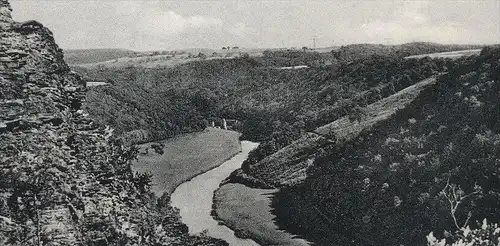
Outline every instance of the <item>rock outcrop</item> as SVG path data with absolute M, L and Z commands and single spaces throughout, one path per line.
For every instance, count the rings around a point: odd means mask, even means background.
M 0 0 L 0 245 L 195 245 L 224 245 L 223 241 L 202 237 L 189 236 L 185 225 L 181 224 L 177 213 L 168 203 L 168 199 L 157 199 L 148 192 L 148 185 L 133 175 L 130 168 L 130 160 L 135 157 L 135 149 L 126 148 L 114 139 L 111 130 L 94 124 L 85 112 L 80 108 L 85 98 L 86 86 L 79 76 L 71 70 L 63 60 L 62 50 L 56 45 L 52 33 L 40 23 L 33 21 L 19 23 L 12 20 L 10 4 L 5 0 Z

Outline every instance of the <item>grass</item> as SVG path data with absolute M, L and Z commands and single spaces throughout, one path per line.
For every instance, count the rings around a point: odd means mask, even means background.
M 435 58 L 446 58 L 457 59 L 463 56 L 466 56 L 479 55 L 481 51 L 481 49 L 472 49 L 470 50 L 462 50 L 458 51 L 444 52 L 434 53 L 428 54 L 416 55 L 405 57 L 407 59 L 418 59 L 426 57 Z
M 275 217 L 272 213 L 271 202 L 271 197 L 277 190 L 251 188 L 241 184 L 234 183 L 230 183 L 222 186 L 214 193 L 214 209 L 218 220 L 222 220 L 224 224 L 233 230 L 238 237 L 250 238 L 262 245 L 292 245 L 297 246 L 309 244 L 303 239 L 294 238 L 295 236 L 285 231 L 280 230 L 274 222 Z
M 238 132 L 209 128 L 202 132 L 186 134 L 169 139 L 160 142 L 164 144 L 164 154 L 158 154 L 150 147 L 154 142 L 139 145 L 140 153 L 137 160 L 132 163 L 132 168 L 134 172 L 145 172 L 150 171 L 153 175 L 153 185 L 152 190 L 158 197 L 167 191 L 168 196 L 174 191 L 177 186 L 195 176 L 218 166 L 236 154 L 241 151 Z M 149 149 L 146 155 L 144 153 L 147 146 Z
M 277 186 L 290 185 L 301 182 L 307 178 L 307 169 L 314 159 L 313 155 L 317 149 L 322 148 L 328 145 L 342 145 L 355 139 L 364 132 L 369 132 L 377 126 L 391 119 L 401 110 L 403 110 L 409 106 L 422 95 L 425 90 L 433 90 L 437 84 L 437 79 L 433 76 L 399 91 L 392 95 L 371 104 L 363 108 L 364 116 L 358 121 L 351 121 L 348 115 L 316 129 L 312 132 L 304 135 L 299 139 L 253 165 L 248 174 L 262 180 L 266 183 Z

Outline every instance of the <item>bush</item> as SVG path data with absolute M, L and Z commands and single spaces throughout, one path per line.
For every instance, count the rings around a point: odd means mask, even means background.
M 489 224 L 485 218 L 480 226 L 479 224 L 477 228 L 471 230 L 469 226 L 464 227 L 457 231 L 454 235 L 447 233 L 444 234 L 449 237 L 443 239 L 439 239 L 434 236 L 432 231 L 426 237 L 428 246 L 452 246 L 487 245 L 500 245 L 500 229 L 497 224 Z
M 149 191 L 152 185 L 152 178 L 153 176 L 151 172 L 146 172 L 142 173 L 136 172 L 133 179 L 134 186 L 142 192 L 140 193 L 144 193 L 148 191 Z

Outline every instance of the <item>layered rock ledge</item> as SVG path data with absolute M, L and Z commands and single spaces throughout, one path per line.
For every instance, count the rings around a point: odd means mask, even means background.
M 80 77 L 71 71 L 63 59 L 62 50 L 56 45 L 52 33 L 39 22 L 33 21 L 19 23 L 12 20 L 10 4 L 5 0 L 0 0 L 0 245 L 225 245 L 223 241 L 202 237 L 188 236 L 186 225 L 180 224 L 178 213 L 168 203 L 168 199 L 157 199 L 150 193 L 146 184 L 132 174 L 129 163 L 135 156 L 135 149 L 125 147 L 114 138 L 110 129 L 96 125 L 80 107 L 85 99 L 86 86 Z

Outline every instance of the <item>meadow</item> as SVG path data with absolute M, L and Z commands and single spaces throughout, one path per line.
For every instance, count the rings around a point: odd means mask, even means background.
M 234 230 L 236 236 L 244 238 L 251 238 L 262 245 L 291 245 L 295 246 L 308 245 L 308 242 L 302 239 L 298 239 L 293 235 L 285 231 L 279 229 L 274 222 L 276 216 L 272 212 L 271 201 L 273 193 L 277 192 L 277 189 L 261 189 L 251 188 L 242 184 L 230 183 L 221 186 L 214 194 L 214 206 L 216 215 L 216 219 L 222 220 L 224 224 Z
M 241 149 L 239 139 L 239 133 L 220 129 L 208 128 L 201 132 L 180 135 L 163 141 L 146 143 L 138 146 L 140 148 L 138 158 L 132 164 L 132 171 L 141 173 L 150 171 L 153 175 L 152 180 L 152 191 L 158 196 L 164 193 L 171 194 L 177 186 L 197 175 L 216 167 L 239 152 Z M 163 144 L 163 154 L 157 153 L 151 146 L 155 144 Z

